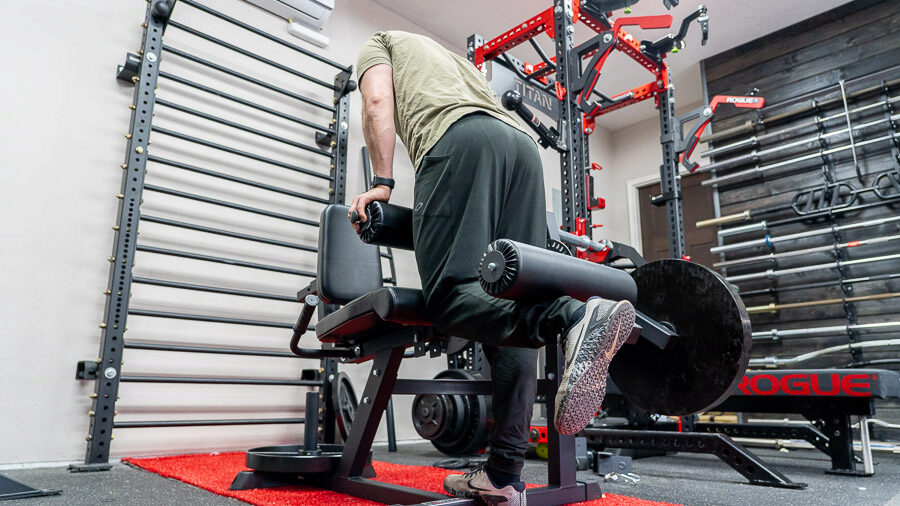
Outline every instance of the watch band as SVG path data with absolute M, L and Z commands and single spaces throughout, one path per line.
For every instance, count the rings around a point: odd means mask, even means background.
M 373 188 L 377 186 L 382 185 L 386 186 L 391 189 L 393 189 L 395 183 L 394 179 L 377 176 L 374 176 L 371 183 L 371 187 Z

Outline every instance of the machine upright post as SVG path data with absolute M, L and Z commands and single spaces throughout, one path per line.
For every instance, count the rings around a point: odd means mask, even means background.
M 564 359 L 561 348 L 556 344 L 551 344 L 545 347 L 546 353 L 545 373 L 546 381 L 546 386 L 543 393 L 546 399 L 547 415 L 547 436 L 548 452 L 551 457 L 548 461 L 548 485 L 559 487 L 571 486 L 575 483 L 576 475 L 575 465 L 571 465 L 575 460 L 575 442 L 574 437 L 560 435 L 554 426 L 555 410 L 554 399 L 561 380 L 559 376 L 563 370 Z
M 329 191 L 329 201 L 334 204 L 344 204 L 346 195 L 346 183 L 347 151 L 349 131 L 349 103 L 350 99 L 347 84 L 351 76 L 351 69 L 337 73 L 334 79 L 334 92 L 335 110 L 333 114 L 332 125 L 334 132 L 330 146 L 332 155 L 332 159 L 329 173 L 332 179 L 332 185 Z M 337 360 L 330 358 L 320 360 L 320 374 L 323 381 L 319 391 L 319 402 L 322 409 L 318 417 L 319 426 L 322 430 L 319 441 L 323 443 L 336 443 L 335 427 L 336 415 L 331 399 L 333 394 L 332 380 L 338 373 Z M 323 304 L 322 315 L 328 305 Z

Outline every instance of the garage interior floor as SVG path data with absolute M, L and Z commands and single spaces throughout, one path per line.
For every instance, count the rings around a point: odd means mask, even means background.
M 606 492 L 653 500 L 694 505 L 738 505 L 779 504 L 823 506 L 855 504 L 878 505 L 900 505 L 900 455 L 875 451 L 875 476 L 866 478 L 829 475 L 824 473 L 830 464 L 825 456 L 813 450 L 793 450 L 787 453 L 766 449 L 754 449 L 758 455 L 794 481 L 809 484 L 804 491 L 747 485 L 741 476 L 712 455 L 678 454 L 634 460 L 633 471 L 641 477 L 638 484 L 604 483 L 600 487 Z M 245 504 L 241 501 L 216 495 L 195 487 L 123 464 L 115 464 L 110 472 L 88 473 L 70 473 L 64 468 L 50 468 L 5 470 L 0 473 L 34 487 L 62 489 L 63 495 L 11 501 L 9 505 L 64 505 L 71 506 L 103 504 L 138 505 L 188 504 L 193 505 Z M 375 459 L 401 464 L 428 465 L 444 457 L 427 442 L 400 445 L 397 453 L 389 453 L 384 445 L 375 446 Z M 522 478 L 531 483 L 543 483 L 546 477 L 546 465 L 540 460 L 528 460 Z M 579 480 L 603 479 L 588 471 L 579 472 Z

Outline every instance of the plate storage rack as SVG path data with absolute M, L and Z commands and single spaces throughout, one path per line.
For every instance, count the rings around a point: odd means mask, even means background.
M 711 175 L 703 184 L 714 187 L 716 216 L 695 225 L 718 227 L 718 245 L 710 249 L 718 260 L 713 266 L 738 288 L 752 318 L 754 346 L 750 367 L 760 368 L 900 367 L 900 235 L 900 43 L 894 38 L 877 36 L 882 28 L 900 21 L 900 5 L 895 2 L 858 1 L 704 61 L 705 78 L 708 94 L 757 92 L 767 100 L 764 109 L 755 110 L 731 109 L 714 119 L 703 170 Z M 886 401 L 879 404 L 879 418 L 896 423 L 900 418 L 900 406 Z

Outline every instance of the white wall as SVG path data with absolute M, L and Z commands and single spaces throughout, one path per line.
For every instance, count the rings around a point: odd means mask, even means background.
M 0 342 L 2 346 L 4 415 L 0 421 L 0 464 L 45 461 L 73 461 L 83 459 L 93 383 L 74 380 L 75 361 L 97 357 L 113 233 L 125 146 L 133 89 L 114 80 L 114 67 L 139 46 L 146 2 L 105 0 L 97 2 L 35 0 L 8 4 L 6 13 L 11 22 L 0 35 L 3 68 L 0 167 L 0 211 L 3 215 L 0 281 Z M 302 416 L 304 389 L 292 387 L 121 384 L 118 420 L 285 417 Z M 298 440 L 301 425 L 116 430 L 112 457 L 233 449 Z M 128 350 L 124 354 L 123 373 L 296 378 L 300 368 L 315 367 L 315 361 Z M 135 341 L 287 349 L 287 330 L 149 318 L 132 316 L 126 338 Z M 140 253 L 135 262 L 134 275 L 286 294 L 306 285 L 306 278 Z M 293 323 L 297 304 L 135 285 L 131 307 L 230 316 Z M 317 231 L 309 227 L 147 192 L 142 212 L 292 242 L 314 244 Z M 140 243 L 308 270 L 314 269 L 314 254 L 143 222 Z M 328 185 L 322 181 L 154 134 L 149 153 L 307 193 L 324 195 Z M 315 220 L 321 206 L 151 163 L 147 182 Z M 324 54 L 344 64 L 355 64 L 357 50 L 372 31 L 395 28 L 422 32 L 412 23 L 367 0 L 340 1 L 326 29 L 333 42 Z M 154 123 L 307 167 L 327 171 L 324 159 L 157 106 Z M 158 96 L 312 145 L 311 131 L 162 80 Z M 174 18 L 330 82 L 334 70 L 181 5 Z M 162 69 L 325 125 L 331 116 L 163 54 Z M 329 103 L 331 95 L 302 81 L 170 28 L 166 42 Z M 204 0 L 208 4 L 303 46 L 300 40 L 287 36 L 283 20 L 237 0 Z M 361 190 L 359 93 L 352 94 L 348 197 Z M 399 182 L 394 201 L 410 204 L 412 171 L 405 150 L 399 145 L 396 167 Z M 444 360 L 421 359 L 404 364 L 404 375 L 429 378 L 446 366 Z M 409 415 L 410 396 L 396 399 L 398 436 L 414 437 Z M 415 287 L 419 282 L 410 253 L 398 252 L 400 284 Z M 347 367 L 360 393 L 368 367 Z

